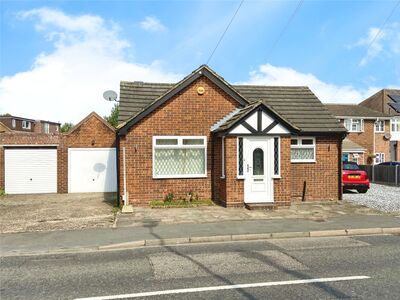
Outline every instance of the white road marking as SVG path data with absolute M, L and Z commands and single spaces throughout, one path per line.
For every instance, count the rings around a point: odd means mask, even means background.
M 231 285 L 215 286 L 194 288 L 178 289 L 157 291 L 115 295 L 107 296 L 102 296 L 83 298 L 77 298 L 74 300 L 111 300 L 133 298 L 155 296 L 174 294 L 192 293 L 223 290 L 238 289 L 248 288 L 267 287 L 271 286 L 292 285 L 305 284 L 327 282 L 348 281 L 352 280 L 356 280 L 369 279 L 369 276 L 349 276 L 347 277 L 316 278 L 314 279 L 292 280 L 287 281 L 267 282 L 254 283 L 242 284 Z

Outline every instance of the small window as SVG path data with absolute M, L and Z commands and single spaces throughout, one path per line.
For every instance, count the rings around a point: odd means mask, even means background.
M 391 131 L 394 132 L 400 132 L 400 119 L 396 118 L 395 118 L 391 120 Z
M 190 178 L 207 177 L 206 156 L 206 137 L 154 137 L 153 138 L 153 178 Z
M 315 162 L 316 160 L 316 151 L 315 138 L 302 138 L 298 137 L 300 138 L 292 138 L 291 149 L 291 162 Z M 296 142 L 293 143 L 294 139 Z
M 375 156 L 375 163 L 377 164 L 385 162 L 385 154 L 383 153 L 376 153 Z
M 22 128 L 25 129 L 31 129 L 31 122 L 24 120 L 22 122 Z
M 238 177 L 243 177 L 243 138 L 239 137 L 238 140 L 238 145 L 237 149 L 238 155 Z
M 204 140 L 202 139 L 183 139 L 183 145 L 202 145 L 204 144 Z
M 262 149 L 258 148 L 256 148 L 253 152 L 253 175 L 264 175 L 264 152 Z
M 385 121 L 381 120 L 379 120 L 375 122 L 375 132 L 379 133 L 383 133 L 385 129 L 384 128 Z
M 161 139 L 156 139 L 156 145 L 178 145 L 178 139 L 167 139 L 159 138 Z
M 345 119 L 344 121 L 344 125 L 346 129 L 350 132 L 361 132 L 364 130 L 363 125 L 363 119 Z
M 15 128 L 16 126 L 16 120 L 14 119 L 12 119 L 12 128 Z
M 59 127 L 60 126 L 56 125 L 55 130 L 57 133 L 59 131 Z
M 48 123 L 43 123 L 43 132 L 48 134 L 50 131 L 50 124 Z

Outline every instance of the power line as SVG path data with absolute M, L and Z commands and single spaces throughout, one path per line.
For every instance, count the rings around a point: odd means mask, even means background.
M 267 61 L 272 53 L 274 49 L 282 37 L 292 21 L 300 9 L 304 1 L 305 0 L 300 0 L 298 3 L 298 4 L 292 13 L 290 17 L 282 30 L 268 51 L 266 57 L 265 61 Z
M 400 0 L 395 4 L 395 5 L 386 19 L 381 26 L 376 34 L 367 48 L 367 52 L 366 50 L 367 54 L 368 52 L 379 36 L 382 32 L 382 31 L 385 27 L 387 23 L 390 19 L 396 10 L 397 8 L 400 4 Z
M 221 42 L 229 28 L 236 16 L 242 5 L 244 1 L 245 0 L 241 0 L 240 4 L 239 5 L 231 19 L 229 23 L 225 29 L 219 40 L 211 54 L 206 63 L 207 64 L 209 63 L 213 56 L 215 52 L 219 46 Z

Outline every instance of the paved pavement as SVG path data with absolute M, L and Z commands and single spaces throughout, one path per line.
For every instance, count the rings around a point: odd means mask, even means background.
M 35 231 L 70 230 L 99 227 L 112 227 L 114 219 L 113 208 L 115 201 L 115 195 L 111 193 L 107 194 L 99 193 L 87 193 L 83 194 L 46 194 L 24 195 L 8 195 L 0 197 L 0 232 L 5 233 Z
M 400 236 L 362 236 L 354 237 L 278 239 L 259 242 L 233 242 L 218 244 L 199 244 L 188 246 L 168 246 L 119 251 L 34 256 L 4 257 L 0 266 L 0 295 L 2 300 L 15 299 L 73 299 L 97 296 L 118 295 L 132 294 L 125 297 L 130 299 L 138 293 L 148 293 L 146 299 L 266 299 L 345 299 L 349 298 L 372 299 L 397 299 L 400 292 Z M 173 291 L 177 289 L 192 289 L 188 290 Z
M 333 201 L 331 202 L 315 203 L 311 202 L 301 203 L 293 203 L 289 208 L 282 207 L 272 210 L 250 210 L 243 208 L 224 208 L 219 206 L 190 208 L 183 208 L 155 209 L 140 207 L 135 207 L 133 214 L 123 214 L 118 216 L 117 226 L 121 227 L 142 226 L 151 222 L 155 222 L 158 224 L 163 224 L 212 223 L 224 221 L 239 221 L 262 220 L 301 219 L 323 222 L 329 218 L 339 216 L 378 215 L 383 214 L 376 210 L 360 205 Z M 400 210 L 397 214 L 400 215 Z
M 360 228 L 381 228 L 400 227 L 400 217 L 388 215 L 343 215 L 322 220 L 294 219 L 257 220 L 239 221 L 225 221 L 210 223 L 186 224 L 165 224 L 151 221 L 141 226 L 114 228 L 100 228 L 72 231 L 34 232 L 28 233 L 6 234 L 0 234 L 1 256 L 31 253 L 38 253 L 58 251 L 95 250 L 99 247 L 114 244 L 146 240 L 180 238 L 229 235 L 290 232 L 343 229 Z
M 392 186 L 377 184 L 371 184 L 370 189 L 364 194 L 360 194 L 354 191 L 350 191 L 343 194 L 344 200 L 357 205 L 363 205 L 370 208 L 385 212 L 396 212 L 400 214 L 400 187 Z

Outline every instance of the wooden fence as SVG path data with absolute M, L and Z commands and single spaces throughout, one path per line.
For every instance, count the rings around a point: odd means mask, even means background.
M 360 168 L 365 171 L 366 171 L 371 182 L 375 183 L 392 185 L 399 186 L 400 186 L 400 166 L 396 166 L 374 165 L 360 165 Z

